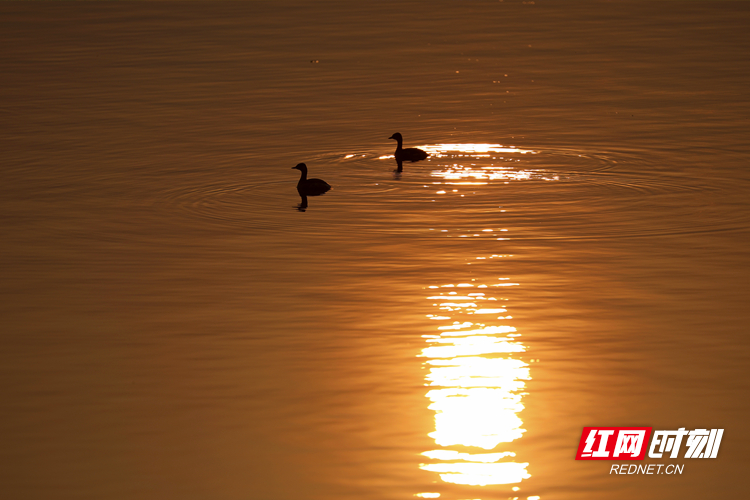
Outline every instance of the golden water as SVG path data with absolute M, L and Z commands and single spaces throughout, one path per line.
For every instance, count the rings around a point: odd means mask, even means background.
M 8 498 L 271 499 L 551 499 L 716 498 L 742 495 L 747 432 L 749 161 L 750 9 L 742 2 L 476 2 L 3 3 L 0 7 L 0 144 L 3 154 L 1 193 L 3 278 L 0 282 L 2 330 L 0 482 Z M 583 426 L 725 428 L 718 459 L 687 461 L 682 476 L 609 476 L 609 462 L 573 460 Z M 299 211 L 294 166 L 300 162 L 334 187 Z M 393 132 L 431 155 L 395 173 Z

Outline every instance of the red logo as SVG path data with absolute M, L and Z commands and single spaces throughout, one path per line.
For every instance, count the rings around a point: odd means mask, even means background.
M 647 447 L 652 429 L 652 427 L 584 427 L 575 460 L 643 460 L 645 456 Z

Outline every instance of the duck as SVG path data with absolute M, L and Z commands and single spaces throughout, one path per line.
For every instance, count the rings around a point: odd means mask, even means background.
M 389 138 L 397 141 L 397 147 L 395 153 L 395 158 L 398 165 L 398 172 L 402 172 L 402 161 L 414 162 L 424 160 L 429 156 L 427 152 L 417 148 L 408 148 L 404 149 L 402 146 L 403 142 L 403 138 L 401 134 L 397 132 L 390 137 Z
M 308 170 L 305 163 L 300 163 L 291 169 L 295 169 L 300 170 L 301 175 L 296 188 L 301 197 L 322 195 L 331 189 L 331 186 L 326 182 L 320 179 L 315 178 L 309 179 L 307 177 Z

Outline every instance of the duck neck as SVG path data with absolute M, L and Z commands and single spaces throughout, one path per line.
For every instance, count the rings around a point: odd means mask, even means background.
M 301 173 L 299 182 L 301 183 L 306 180 L 307 176 L 307 169 L 300 169 L 300 173 Z
M 396 139 L 397 141 L 397 147 L 396 149 L 397 151 L 402 150 L 402 139 Z

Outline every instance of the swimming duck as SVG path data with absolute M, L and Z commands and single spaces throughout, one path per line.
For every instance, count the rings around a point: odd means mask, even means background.
M 411 162 L 415 162 L 423 160 L 428 157 L 428 153 L 418 148 L 408 148 L 404 149 L 402 146 L 403 140 L 401 133 L 394 133 L 389 139 L 396 140 L 398 144 L 395 153 L 395 158 L 398 165 L 398 172 L 402 172 L 402 162 L 406 161 Z
M 330 190 L 331 186 L 323 180 L 315 178 L 311 179 L 307 179 L 307 167 L 305 163 L 300 163 L 291 169 L 296 169 L 301 171 L 301 176 L 297 186 L 298 193 L 302 196 L 314 196 L 321 195 Z

